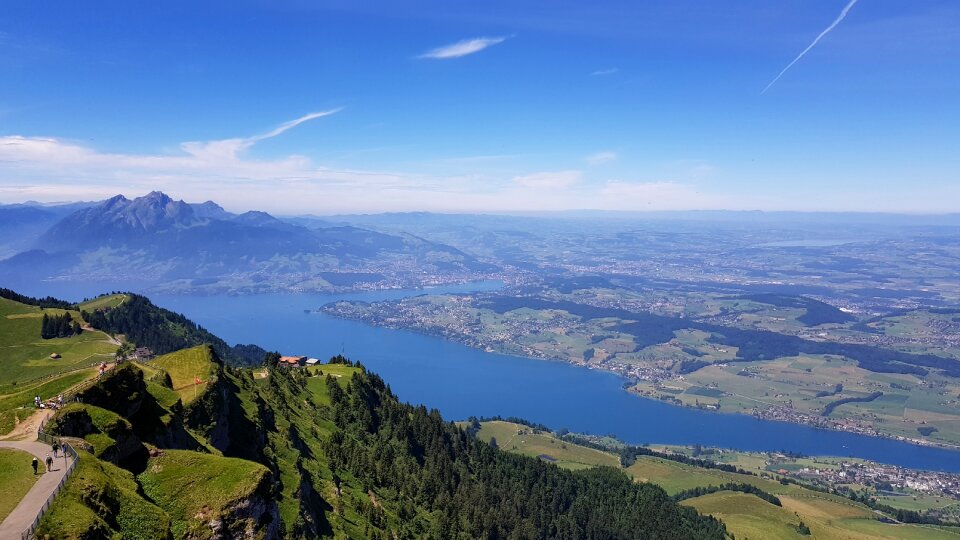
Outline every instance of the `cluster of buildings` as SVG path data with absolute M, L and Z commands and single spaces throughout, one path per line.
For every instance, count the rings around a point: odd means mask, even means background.
M 803 480 L 822 482 L 832 485 L 848 484 L 873 485 L 886 494 L 899 493 L 908 491 L 960 499 L 960 474 L 915 470 L 870 462 L 851 462 L 843 461 L 835 468 L 816 468 L 806 467 L 787 474 Z M 890 490 L 895 490 L 890 493 L 885 492 Z
M 761 419 L 797 423 L 819 428 L 843 431 L 871 436 L 885 436 L 870 425 L 850 418 L 841 418 L 837 419 L 800 411 L 791 407 L 784 406 L 767 405 L 763 407 L 757 407 L 752 410 L 753 416 Z
M 281 356 L 277 363 L 278 367 L 294 368 L 317 365 L 320 361 L 315 358 L 309 358 L 305 356 Z

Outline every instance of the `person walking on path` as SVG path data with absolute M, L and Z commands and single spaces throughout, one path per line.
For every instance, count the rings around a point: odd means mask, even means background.
M 54 441 L 52 445 L 53 456 L 54 458 L 58 457 L 59 444 L 55 441 Z
M 37 418 L 47 415 L 38 412 L 32 422 L 21 422 L 20 435 L 29 435 L 21 440 L 0 440 L 0 448 L 10 448 L 27 452 L 36 458 L 37 474 L 34 484 L 27 493 L 4 519 L 0 520 L 0 540 L 21 538 L 22 533 L 33 525 L 35 518 L 66 477 L 71 465 L 77 462 L 77 458 L 65 451 L 68 446 L 61 440 L 57 441 L 64 459 L 63 465 L 54 469 L 50 445 L 36 439 L 39 427 Z M 41 464 L 50 458 L 49 464 L 50 472 L 46 473 L 40 471 Z M 5 493 L 0 490 L 0 499 L 4 499 Z M 34 462 L 31 457 L 31 467 Z
M 38 471 L 38 467 L 39 463 L 37 458 L 33 456 L 32 462 L 32 466 L 34 473 L 34 475 L 36 475 Z
M 51 472 L 53 459 L 49 454 L 46 457 L 45 461 L 47 466 L 47 472 Z

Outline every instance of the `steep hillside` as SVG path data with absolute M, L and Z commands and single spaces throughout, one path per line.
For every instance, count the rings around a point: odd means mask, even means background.
M 575 473 L 531 458 L 508 454 L 476 439 L 430 410 L 400 403 L 380 378 L 343 360 L 314 369 L 242 370 L 223 365 L 209 347 L 174 354 L 147 365 L 124 364 L 82 394 L 83 403 L 63 409 L 51 426 L 95 452 L 82 457 L 80 473 L 74 476 L 41 525 L 41 531 L 54 537 L 79 538 L 109 536 L 179 538 L 302 538 L 325 537 L 381 538 L 723 538 L 723 525 L 675 503 L 660 487 L 632 481 L 621 472 L 606 467 Z M 174 371 L 194 371 L 205 356 L 211 379 L 186 406 L 173 389 Z M 95 447 L 120 447 L 129 451 L 109 453 Z M 133 523 L 131 513 L 142 512 L 143 520 Z

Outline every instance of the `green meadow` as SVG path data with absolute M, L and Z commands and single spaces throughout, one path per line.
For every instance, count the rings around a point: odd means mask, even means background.
M 15 389 L 13 384 L 20 385 L 46 377 L 93 365 L 105 360 L 111 360 L 118 346 L 106 334 L 93 330 L 85 330 L 79 335 L 66 338 L 43 339 L 39 336 L 43 314 L 61 314 L 65 310 L 49 309 L 45 310 L 0 298 L 0 395 L 8 394 Z M 79 313 L 71 311 L 71 315 L 75 320 L 80 321 Z M 57 360 L 50 357 L 55 353 L 61 356 Z
M 0 448 L 0 492 L 3 496 L 0 500 L 0 522 L 8 516 L 37 480 L 39 476 L 34 474 L 31 464 L 33 456 L 26 452 L 14 449 Z
M 213 360 L 212 351 L 209 346 L 203 345 L 182 350 L 158 357 L 146 365 L 152 368 L 164 370 L 170 377 L 173 384 L 173 390 L 178 394 L 184 405 L 189 404 L 201 394 L 211 382 L 211 377 L 217 372 Z M 200 385 L 196 383 L 197 378 L 201 380 Z

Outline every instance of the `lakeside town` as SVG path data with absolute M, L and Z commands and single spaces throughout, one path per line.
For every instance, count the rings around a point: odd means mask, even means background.
M 793 477 L 801 480 L 833 486 L 842 485 L 853 485 L 874 486 L 881 494 L 893 496 L 907 496 L 914 492 L 920 494 L 950 498 L 960 501 L 960 475 L 951 473 L 909 469 L 892 465 L 882 464 L 870 461 L 841 461 L 834 467 L 804 467 L 791 471 L 779 469 L 778 474 Z M 771 454 L 770 464 L 774 464 L 786 456 Z

